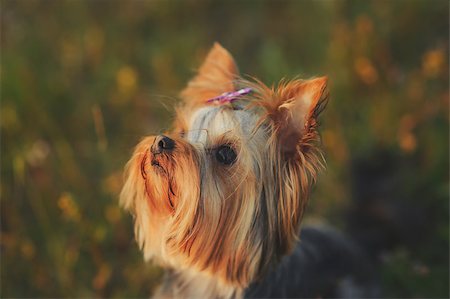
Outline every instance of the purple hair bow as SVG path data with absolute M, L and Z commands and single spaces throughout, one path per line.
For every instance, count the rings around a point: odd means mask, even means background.
M 220 104 L 231 103 L 236 100 L 240 97 L 249 93 L 252 92 L 252 88 L 244 88 L 239 90 L 231 92 L 226 92 L 216 97 L 207 100 L 207 104 L 208 103 L 218 102 Z

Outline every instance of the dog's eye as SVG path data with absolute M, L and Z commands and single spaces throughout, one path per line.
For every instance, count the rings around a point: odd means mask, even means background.
M 235 151 L 228 145 L 223 145 L 218 148 L 217 147 L 216 156 L 217 161 L 225 165 L 229 165 L 233 163 L 236 159 L 237 155 Z

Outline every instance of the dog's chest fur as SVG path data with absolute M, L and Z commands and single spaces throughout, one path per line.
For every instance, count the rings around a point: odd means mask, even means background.
M 291 254 L 283 258 L 281 262 L 247 288 L 242 290 L 231 288 L 223 285 L 213 277 L 187 270 L 183 271 L 169 270 L 166 274 L 162 285 L 155 295 L 156 298 L 288 298 L 377 298 L 381 294 L 373 266 L 358 245 L 342 234 L 330 228 L 322 226 L 315 226 L 302 229 L 301 234 L 301 240 Z

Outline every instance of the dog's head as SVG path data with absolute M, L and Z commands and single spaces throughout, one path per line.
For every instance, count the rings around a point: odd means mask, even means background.
M 184 103 L 178 108 L 173 130 L 163 135 L 146 137 L 138 145 L 125 170 L 125 182 L 121 195 L 121 204 L 134 215 L 136 237 L 147 259 L 152 258 L 165 265 L 182 269 L 188 268 L 217 276 L 225 283 L 243 288 L 272 263 L 291 250 L 297 239 L 300 223 L 310 188 L 323 161 L 318 145 L 317 118 L 327 100 L 326 78 L 307 80 L 295 80 L 282 82 L 275 88 L 270 88 L 258 82 L 240 79 L 233 57 L 217 43 L 210 52 L 198 72 L 181 94 Z M 241 88 L 251 88 L 253 92 L 226 101 L 216 100 L 223 93 L 235 91 Z

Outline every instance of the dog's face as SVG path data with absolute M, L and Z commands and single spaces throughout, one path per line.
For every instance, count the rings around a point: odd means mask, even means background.
M 204 272 L 220 278 L 224 283 L 243 288 L 272 263 L 288 252 L 296 242 L 301 218 L 308 196 L 308 192 L 322 163 L 322 157 L 317 146 L 316 118 L 327 100 L 326 79 L 298 80 L 280 84 L 276 89 L 267 87 L 262 84 L 240 80 L 233 60 L 229 53 L 218 45 L 214 46 L 196 76 L 182 93 L 183 105 L 178 108 L 173 131 L 161 135 L 144 138 L 138 145 L 125 170 L 125 183 L 121 195 L 121 204 L 134 215 L 136 237 L 147 259 L 152 258 L 167 266 Z M 206 101 L 223 93 L 236 90 L 237 85 L 253 88 L 253 92 L 232 103 L 219 104 Z

